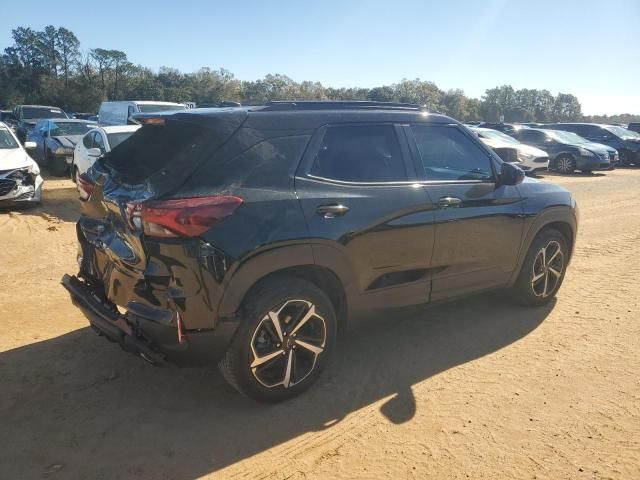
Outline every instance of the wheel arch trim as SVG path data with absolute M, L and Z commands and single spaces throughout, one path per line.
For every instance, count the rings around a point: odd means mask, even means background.
M 354 277 L 351 271 L 347 255 L 338 248 L 321 241 L 317 243 L 294 244 L 276 247 L 255 255 L 241 263 L 235 270 L 225 286 L 225 290 L 218 307 L 217 318 L 230 318 L 235 316 L 247 294 L 259 282 L 268 276 L 281 273 L 301 271 L 305 269 L 324 269 L 333 275 L 341 285 L 344 294 L 345 306 L 348 310 L 346 303 L 356 295 Z
M 573 254 L 577 232 L 578 221 L 573 210 L 568 206 L 554 206 L 546 209 L 537 216 L 529 226 L 524 236 L 521 249 L 518 258 L 518 262 L 516 268 L 512 274 L 509 284 L 511 286 L 516 282 L 523 265 L 524 261 L 533 241 L 538 234 L 546 228 L 558 228 L 566 238 L 568 231 L 572 235 L 567 240 L 569 248 L 567 263 L 568 264 Z

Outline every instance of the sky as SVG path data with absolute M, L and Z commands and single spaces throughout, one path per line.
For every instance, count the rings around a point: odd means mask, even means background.
M 395 83 L 404 78 L 434 81 L 441 89 L 460 88 L 469 96 L 480 98 L 486 89 L 505 84 L 518 88 L 535 88 L 577 95 L 586 114 L 640 113 L 640 0 L 483 0 L 395 1 L 369 0 L 273 1 L 137 0 L 100 2 L 69 0 L 60 2 L 0 0 L 0 50 L 12 44 L 11 30 L 21 25 L 41 29 L 46 25 L 65 26 L 78 36 L 83 50 L 99 47 L 125 51 L 132 62 L 154 69 L 167 65 L 189 73 L 205 66 L 230 70 L 240 80 L 254 80 L 270 73 L 283 73 L 297 81 L 312 80 L 333 87 L 363 86 L 370 87 Z

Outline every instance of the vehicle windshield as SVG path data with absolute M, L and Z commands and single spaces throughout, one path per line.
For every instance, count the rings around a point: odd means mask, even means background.
M 569 144 L 580 144 L 589 143 L 589 141 L 578 135 L 576 133 L 564 131 L 549 131 L 548 133 L 553 139 L 562 143 Z
M 107 134 L 109 142 L 110 148 L 113 149 L 129 138 L 135 131 L 129 131 L 127 132 L 123 132 L 111 133 Z
M 138 104 L 141 113 L 152 113 L 166 111 L 172 111 L 183 110 L 186 108 L 181 105 L 174 105 L 152 104 Z
M 616 125 L 609 125 L 603 128 L 607 131 L 607 132 L 612 133 L 617 137 L 624 138 L 637 138 L 632 135 L 630 131 L 625 128 L 619 127 L 614 126 Z
M 634 138 L 638 138 L 640 137 L 637 133 L 618 126 L 606 126 L 605 129 L 616 136 L 623 139 Z
M 519 144 L 520 142 L 512 137 L 499 131 L 486 129 L 488 130 L 477 130 L 478 135 L 482 138 L 486 138 L 499 140 L 505 143 L 515 144 Z
M 15 140 L 15 139 L 9 130 L 2 128 L 4 129 L 0 129 L 0 150 L 4 150 L 13 149 L 19 148 L 19 146 Z
M 95 127 L 95 124 L 78 122 L 51 122 L 50 135 L 53 136 L 65 136 L 82 135 L 86 134 L 89 130 Z
M 66 114 L 62 110 L 53 108 L 39 107 L 22 107 L 22 118 L 27 119 L 55 118 L 67 118 Z

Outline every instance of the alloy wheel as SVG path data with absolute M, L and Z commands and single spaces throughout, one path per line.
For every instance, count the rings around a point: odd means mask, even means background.
M 562 157 L 557 160 L 557 169 L 562 173 L 572 173 L 574 169 L 573 164 L 573 160 L 569 157 Z
M 256 328 L 251 339 L 251 352 L 253 357 L 250 364 L 251 373 L 259 383 L 268 388 L 282 387 L 290 388 L 300 383 L 311 374 L 315 367 L 318 357 L 324 350 L 327 337 L 326 323 L 323 317 L 318 313 L 315 305 L 309 301 L 296 299 L 286 302 L 278 308 L 269 311 L 262 319 Z
M 553 240 L 540 250 L 534 259 L 531 278 L 531 287 L 534 294 L 538 297 L 546 298 L 554 292 L 560 281 L 564 267 L 564 255 L 560 243 Z

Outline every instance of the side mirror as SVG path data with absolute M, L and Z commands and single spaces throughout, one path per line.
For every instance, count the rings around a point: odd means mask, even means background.
M 524 171 L 514 164 L 506 162 L 502 164 L 502 168 L 500 174 L 500 184 L 514 186 L 519 184 L 523 182 L 525 175 Z
M 102 154 L 101 150 L 98 148 L 89 148 L 87 152 L 88 156 L 93 157 L 100 157 Z
M 37 146 L 36 142 L 30 141 L 26 141 L 24 144 L 24 148 L 28 150 L 33 149 L 35 149 Z

